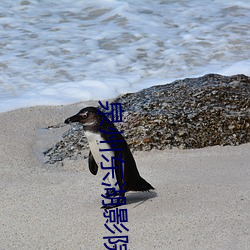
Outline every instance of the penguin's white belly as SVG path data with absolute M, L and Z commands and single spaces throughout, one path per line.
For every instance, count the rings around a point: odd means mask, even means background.
M 99 168 L 104 174 L 104 177 L 109 171 L 110 173 L 108 177 L 105 181 L 102 182 L 106 182 L 108 181 L 111 185 L 111 187 L 115 187 L 115 183 L 118 181 L 114 172 L 114 178 L 112 178 L 112 169 L 101 169 L 101 161 L 104 168 L 105 167 L 111 167 L 112 165 L 112 157 L 114 157 L 115 156 L 114 151 L 98 151 L 101 149 L 111 149 L 111 148 L 108 143 L 100 143 L 100 141 L 105 141 L 105 139 L 101 137 L 100 133 L 95 133 L 87 131 L 86 130 L 85 134 L 87 138 L 91 152 L 95 160 L 95 161 Z M 103 155 L 104 157 L 101 156 Z M 117 189 L 118 185 L 116 188 Z

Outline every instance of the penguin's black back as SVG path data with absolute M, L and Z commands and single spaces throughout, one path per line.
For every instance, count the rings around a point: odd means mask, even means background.
M 117 144 L 114 148 L 114 149 L 123 148 L 123 150 L 113 151 L 115 152 L 115 156 L 116 158 L 120 158 L 120 154 L 124 155 L 123 156 L 123 160 L 125 161 L 124 166 L 124 178 L 123 182 L 125 182 L 125 186 L 124 186 L 123 190 L 130 191 L 147 191 L 151 189 L 154 189 L 148 182 L 141 177 L 137 168 L 136 163 L 127 143 L 122 135 L 119 132 L 113 140 L 122 140 L 122 142 L 117 142 Z M 107 122 L 108 118 L 105 118 L 105 119 L 100 127 L 102 129 L 105 131 L 111 131 L 118 132 L 117 128 L 115 126 L 112 122 Z M 117 169 L 116 170 L 116 175 L 120 188 L 122 184 L 121 175 L 121 168 Z M 102 132 L 102 137 L 106 140 L 111 140 L 110 135 L 103 133 Z M 116 166 L 120 166 L 120 161 L 115 161 Z

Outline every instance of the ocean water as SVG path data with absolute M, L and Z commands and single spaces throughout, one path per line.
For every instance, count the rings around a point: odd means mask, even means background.
M 218 73 L 228 75 L 242 73 L 250 76 L 250 0 L 233 0 L 144 0 L 94 0 L 62 0 L 58 1 L 46 0 L 1 0 L 0 7 L 0 113 L 19 108 L 40 105 L 57 105 L 73 103 L 86 100 L 97 100 L 114 97 L 120 94 L 137 91 L 150 86 L 167 83 L 177 79 L 203 75 L 207 73 Z

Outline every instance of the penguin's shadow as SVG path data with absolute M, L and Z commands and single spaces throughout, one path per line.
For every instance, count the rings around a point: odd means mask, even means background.
M 135 205 L 134 208 L 142 204 L 148 200 L 157 197 L 157 193 L 154 191 L 147 191 L 143 192 L 138 192 L 128 193 L 126 196 L 126 203 L 128 204 L 132 204 L 139 203 Z

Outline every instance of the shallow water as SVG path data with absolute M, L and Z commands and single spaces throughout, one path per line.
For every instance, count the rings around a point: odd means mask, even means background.
M 131 92 L 154 85 L 166 83 L 176 79 L 203 75 L 207 73 L 218 73 L 229 75 L 240 73 L 250 75 L 250 1 L 206 0 L 202 1 L 194 0 L 187 1 L 183 0 L 175 1 L 160 0 L 150 1 L 117 1 L 113 0 L 91 1 L 82 0 L 72 1 L 31 0 L 15 1 L 2 0 L 0 7 L 0 69 L 1 73 L 0 82 L 0 111 L 4 111 L 36 105 L 52 105 L 65 104 L 92 99 L 96 100 L 114 97 L 122 93 Z

